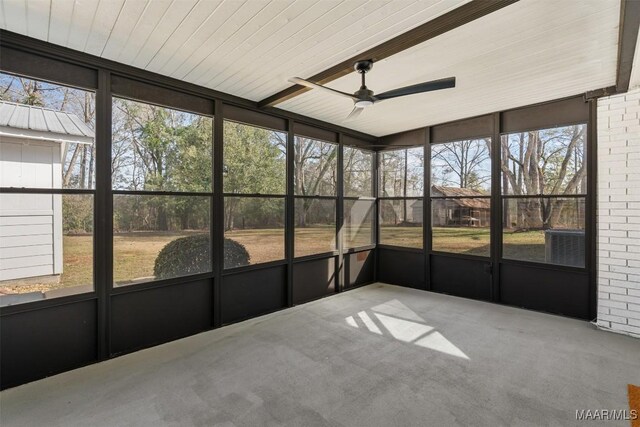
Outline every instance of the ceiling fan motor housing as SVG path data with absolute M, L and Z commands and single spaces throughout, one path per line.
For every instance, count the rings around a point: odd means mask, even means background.
M 358 91 L 354 92 L 354 96 L 355 96 L 360 100 L 375 101 L 375 99 L 373 96 L 374 92 L 366 88 L 366 86 L 362 86 Z
M 362 60 L 354 63 L 354 70 L 359 73 L 365 73 L 371 70 L 373 66 L 373 61 L 371 60 Z
M 365 74 L 372 69 L 373 65 L 373 60 L 362 60 L 354 63 L 354 70 L 360 74 L 361 74 L 362 83 L 360 88 L 358 91 L 354 92 L 354 96 L 358 99 L 355 103 L 357 107 L 363 108 L 363 107 L 371 105 L 375 102 L 374 92 L 368 89 L 365 83 Z

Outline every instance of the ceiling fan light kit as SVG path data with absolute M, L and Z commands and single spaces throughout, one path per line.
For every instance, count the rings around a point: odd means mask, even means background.
M 368 106 L 370 106 L 374 104 L 374 102 L 369 100 L 359 100 L 355 102 L 355 107 L 358 108 L 364 108 Z
M 354 70 L 361 75 L 361 88 L 352 94 L 351 94 L 326 87 L 310 81 L 296 77 L 291 78 L 290 81 L 313 89 L 323 90 L 328 93 L 349 98 L 354 102 L 354 108 L 345 120 L 352 120 L 359 116 L 363 109 L 383 100 L 432 91 L 455 87 L 455 77 L 452 77 L 436 80 L 426 82 L 391 90 L 377 95 L 366 87 L 365 76 L 373 67 L 373 60 L 361 60 L 354 63 Z

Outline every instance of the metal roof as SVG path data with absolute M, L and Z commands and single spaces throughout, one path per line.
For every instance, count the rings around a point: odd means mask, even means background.
M 483 190 L 476 190 L 468 188 L 464 188 L 445 186 L 432 185 L 432 195 L 448 197 L 481 197 L 490 196 L 490 194 Z
M 0 101 L 0 127 L 5 127 L 28 130 L 32 131 L 53 133 L 59 135 L 66 135 L 78 137 L 87 137 L 93 139 L 94 133 L 79 117 L 74 114 L 36 106 L 27 105 L 4 101 Z

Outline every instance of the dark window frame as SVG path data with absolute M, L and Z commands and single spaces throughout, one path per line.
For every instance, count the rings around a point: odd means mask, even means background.
M 111 250 L 110 275 L 112 279 L 108 285 L 109 290 L 114 294 L 123 293 L 122 289 L 127 289 L 133 291 L 142 290 L 171 285 L 186 281 L 213 278 L 215 273 L 214 238 L 214 209 L 215 175 L 214 166 L 215 158 L 214 154 L 215 148 L 215 110 L 212 102 L 210 113 L 195 108 L 190 110 L 187 105 L 190 99 L 198 100 L 200 105 L 206 99 L 165 88 L 160 88 L 163 98 L 159 99 L 150 91 L 154 85 L 132 79 L 122 78 L 126 84 L 123 91 L 119 92 L 110 91 L 110 111 L 111 113 L 115 99 L 121 99 L 208 118 L 211 120 L 212 131 L 211 174 L 211 190 L 200 192 L 168 190 L 133 190 L 113 189 L 110 176 L 110 185 L 107 191 L 110 198 L 111 216 L 116 212 L 113 207 L 115 196 L 121 195 L 166 196 L 205 197 L 209 199 L 210 210 L 209 215 L 209 231 L 211 261 L 209 271 L 195 274 L 190 274 L 164 279 L 150 280 L 129 284 L 119 284 L 115 282 L 114 276 L 115 266 L 113 238 L 114 232 L 113 221 L 111 221 L 111 238 L 109 242 Z M 110 130 L 108 143 L 109 155 L 108 162 L 112 162 L 112 131 L 113 121 L 107 124 Z M 174 103 L 176 99 L 167 97 L 172 93 L 176 94 L 178 102 Z M 120 78 L 116 73 L 111 77 Z
M 456 257 L 486 261 L 491 258 L 491 247 L 493 244 L 493 224 L 491 219 L 494 214 L 491 208 L 491 204 L 493 197 L 491 190 L 487 195 L 479 196 L 433 196 L 431 193 L 431 170 L 432 148 L 434 146 L 468 140 L 479 140 L 488 138 L 491 146 L 493 143 L 493 136 L 489 134 L 475 136 L 466 136 L 449 140 L 445 139 L 430 142 L 427 146 L 426 150 L 429 154 L 429 171 L 425 165 L 425 174 L 428 179 L 428 196 L 425 191 L 425 197 L 428 201 L 428 207 L 429 211 L 428 215 L 430 220 L 428 226 L 428 244 L 426 241 L 424 246 L 429 248 L 427 252 L 430 254 Z M 489 221 L 490 247 L 489 254 L 485 256 L 459 253 L 435 250 L 433 248 L 433 227 L 432 210 L 433 200 L 446 200 L 464 199 L 486 199 L 490 201 L 490 217 Z M 470 120 L 474 127 L 478 127 L 478 122 L 481 126 L 486 120 L 484 115 Z M 489 152 L 490 170 L 490 188 L 493 184 L 492 167 L 495 160 L 491 152 Z M 425 187 L 427 185 L 425 180 Z
M 425 222 L 425 212 L 427 205 L 425 200 L 427 180 L 427 169 L 430 164 L 427 159 L 427 147 L 425 144 L 421 145 L 410 144 L 412 145 L 393 145 L 377 151 L 376 166 L 376 173 L 374 178 L 376 190 L 375 194 L 376 200 L 376 238 L 375 243 L 377 247 L 385 249 L 399 250 L 424 253 L 427 249 L 425 235 L 426 231 Z M 383 153 L 393 151 L 402 151 L 419 148 L 422 148 L 424 161 L 423 168 L 423 188 L 422 195 L 410 196 L 381 196 L 380 176 L 380 167 Z M 382 242 L 381 230 L 383 222 L 381 205 L 385 201 L 408 201 L 411 200 L 422 200 L 423 204 L 422 231 L 422 245 L 420 248 L 391 244 Z M 410 131 L 409 134 L 416 133 Z
M 345 148 L 354 149 L 366 152 L 371 154 L 371 192 L 369 196 L 348 196 L 344 195 L 345 191 L 344 185 L 344 166 L 342 169 L 342 177 L 343 181 L 342 188 L 343 192 L 342 201 L 342 209 L 343 223 L 345 218 L 344 205 L 346 201 L 353 201 L 364 200 L 373 202 L 372 223 L 371 243 L 368 245 L 349 247 L 347 247 L 345 240 L 342 252 L 346 254 L 358 252 L 375 248 L 377 240 L 377 189 L 376 185 L 377 179 L 377 152 L 373 149 L 368 149 L 364 147 L 356 145 L 345 144 L 344 143 L 341 148 L 344 157 Z
M 491 196 L 496 197 L 501 210 L 499 220 L 500 229 L 498 233 L 500 237 L 498 244 L 499 262 L 511 264 L 536 266 L 542 268 L 546 266 L 553 269 L 584 272 L 588 272 L 592 269 L 589 245 L 593 244 L 588 240 L 595 238 L 590 235 L 589 231 L 595 221 L 595 216 L 590 216 L 593 210 L 588 207 L 594 204 L 593 200 L 596 196 L 592 185 L 595 180 L 595 173 L 591 159 L 595 154 L 593 147 L 594 143 L 591 135 L 592 127 L 596 124 L 590 123 L 590 118 L 581 120 L 558 121 L 551 124 L 544 122 L 537 126 L 526 126 L 512 129 L 508 131 L 501 129 L 498 135 L 500 140 L 495 144 L 501 147 L 503 137 L 516 133 L 547 130 L 575 126 L 585 126 L 585 132 L 584 163 L 587 168 L 585 175 L 587 193 L 559 194 L 546 193 L 542 194 L 508 194 L 502 186 L 503 173 L 501 169 L 503 159 L 502 150 L 498 150 L 496 157 L 491 160 L 499 162 L 499 193 Z M 585 239 L 585 257 L 583 266 L 574 266 L 504 257 L 504 230 L 503 215 L 505 202 L 519 199 L 584 199 L 585 209 L 585 221 L 584 225 Z M 541 108 L 537 106 L 532 108 Z
M 331 132 L 321 129 L 314 128 L 306 125 L 298 124 L 297 129 L 294 127 L 292 135 L 294 151 L 297 143 L 296 138 L 302 138 L 334 146 L 336 151 L 335 172 L 336 170 L 336 187 L 334 195 L 328 195 L 314 194 L 312 195 L 295 193 L 295 176 L 291 175 L 291 181 L 293 185 L 292 202 L 292 207 L 294 218 L 295 218 L 295 202 L 300 199 L 325 200 L 333 200 L 335 204 L 334 220 L 335 224 L 334 231 L 336 238 L 335 248 L 330 251 L 301 255 L 296 255 L 296 231 L 295 220 L 291 222 L 292 244 L 292 254 L 293 262 L 301 262 L 316 259 L 336 256 L 340 254 L 340 238 L 339 234 L 341 229 L 339 208 L 343 171 L 340 167 L 340 159 L 342 156 L 343 145 L 338 140 L 334 141 L 328 141 Z M 293 159 L 296 152 L 292 152 L 290 157 L 293 166 Z
M 233 106 L 225 105 L 224 112 L 229 113 L 233 117 L 229 117 L 223 113 L 223 126 L 228 122 L 236 123 L 240 125 L 253 127 L 272 132 L 282 133 L 285 137 L 285 184 L 283 193 L 262 193 L 224 192 L 224 171 L 222 171 L 222 179 L 221 188 L 223 188 L 222 199 L 222 205 L 224 206 L 225 200 L 230 197 L 245 198 L 272 199 L 283 199 L 284 206 L 283 241 L 284 250 L 283 257 L 278 259 L 259 263 L 251 263 L 245 266 L 232 267 L 228 268 L 222 266 L 222 275 L 231 274 L 237 272 L 250 271 L 256 269 L 286 264 L 289 257 L 287 243 L 287 202 L 288 192 L 289 172 L 287 164 L 290 156 L 288 140 L 289 136 L 289 132 L 286 128 L 280 129 L 268 127 L 267 124 L 278 125 L 278 119 L 271 116 L 250 111 Z M 220 144 L 222 147 L 221 151 L 223 154 L 222 163 L 224 166 L 224 137 Z M 260 122 L 256 124 L 248 121 L 252 118 Z M 222 232 L 223 236 L 227 233 L 223 226 Z M 222 133 L 224 136 L 224 128 Z

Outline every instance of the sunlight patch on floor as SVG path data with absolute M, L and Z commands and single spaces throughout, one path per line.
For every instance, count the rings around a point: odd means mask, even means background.
M 425 348 L 467 360 L 469 360 L 468 356 L 433 327 L 426 324 L 424 320 L 416 313 L 396 299 L 373 307 L 369 310 L 359 311 L 356 316 L 347 316 L 344 321 L 351 327 L 359 329 L 361 328 L 375 334 L 390 337 L 402 342 L 409 343 Z

